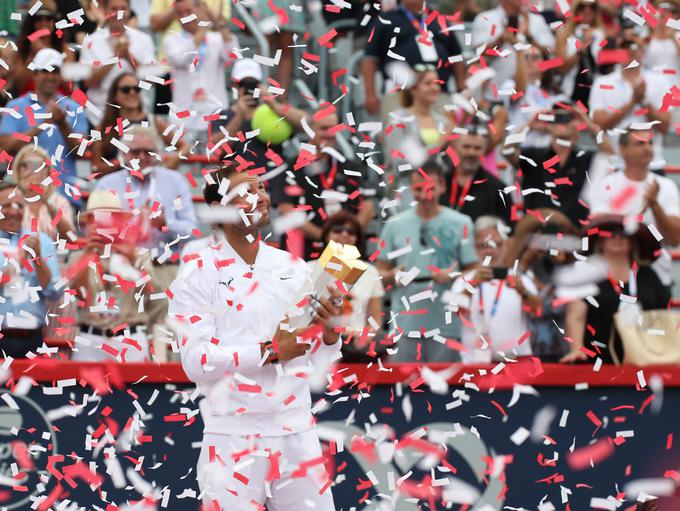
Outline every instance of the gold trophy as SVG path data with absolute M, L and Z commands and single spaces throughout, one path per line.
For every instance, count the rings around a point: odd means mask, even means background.
M 310 324 L 321 300 L 328 298 L 330 294 L 328 290 L 329 285 L 336 287 L 338 280 L 347 292 L 367 270 L 367 265 L 360 258 L 359 250 L 355 246 L 338 244 L 331 239 L 318 260 L 318 264 L 313 271 L 310 279 L 300 293 L 300 299 L 295 302 L 303 305 L 298 307 L 288 315 L 290 329 L 304 328 Z

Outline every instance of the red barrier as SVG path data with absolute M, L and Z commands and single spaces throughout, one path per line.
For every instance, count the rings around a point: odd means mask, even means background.
M 606 365 L 594 372 L 592 364 L 569 365 L 553 364 L 542 364 L 534 357 L 510 363 L 493 365 L 431 364 L 410 363 L 377 365 L 347 364 L 338 365 L 335 372 L 335 380 L 338 386 L 345 385 L 353 386 L 406 384 L 412 389 L 425 388 L 427 384 L 427 376 L 422 375 L 424 366 L 434 371 L 449 371 L 448 380 L 451 385 L 461 386 L 470 381 L 483 388 L 507 389 L 518 383 L 537 386 L 573 387 L 577 390 L 593 387 L 630 387 L 639 388 L 641 381 L 648 382 L 653 374 L 658 374 L 662 379 L 665 386 L 680 387 L 680 366 L 662 366 L 645 368 Z M 105 378 L 114 386 L 137 383 L 189 383 L 179 363 L 87 363 L 46 359 L 34 360 L 14 360 L 10 367 L 14 379 L 25 375 L 39 382 L 56 384 L 58 380 L 75 379 L 82 386 L 86 385 L 94 372 Z M 640 370 L 644 376 L 638 377 Z

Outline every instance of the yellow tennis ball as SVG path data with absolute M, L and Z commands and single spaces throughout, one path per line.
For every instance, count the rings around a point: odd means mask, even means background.
M 284 119 L 280 118 L 269 105 L 262 104 L 254 111 L 251 123 L 253 129 L 259 129 L 259 133 L 257 137 L 261 142 L 275 145 L 279 145 L 291 137 L 293 133 L 293 129 L 290 123 Z

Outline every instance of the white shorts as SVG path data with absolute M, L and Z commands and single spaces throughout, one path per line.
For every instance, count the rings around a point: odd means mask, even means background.
M 269 511 L 311 510 L 318 511 L 335 511 L 334 504 L 319 440 L 315 428 L 300 433 L 275 437 L 245 437 L 230 435 L 205 434 L 197 467 L 197 478 L 204 506 L 206 510 L 239 511 L 262 510 L 265 503 Z

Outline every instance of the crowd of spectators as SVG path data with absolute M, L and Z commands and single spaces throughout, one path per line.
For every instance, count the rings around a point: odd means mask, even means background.
M 202 196 L 203 185 L 213 184 L 213 170 L 226 164 L 260 176 L 271 202 L 271 226 L 264 240 L 314 264 L 329 240 L 358 247 L 369 268 L 344 300 L 344 360 L 365 363 L 373 361 L 488 363 L 534 356 L 548 362 L 632 363 L 616 318 L 622 312 L 633 325 L 645 311 L 670 310 L 673 281 L 671 249 L 680 242 L 680 193 L 667 169 L 675 164 L 680 100 L 680 1 L 674 0 L 439 1 L 421 0 L 339 2 L 255 1 L 247 4 L 254 25 L 247 27 L 229 0 L 12 1 L 0 33 L 0 257 L 0 351 L 11 357 L 57 356 L 79 360 L 176 360 L 178 341 L 166 321 L 170 285 L 180 265 L 198 257 L 201 250 L 224 240 L 222 224 L 247 220 L 241 212 L 228 215 L 228 188 Z M 362 54 L 356 69 L 344 67 L 347 47 Z M 319 19 L 328 24 L 324 34 L 309 32 Z M 679 342 L 678 332 L 663 333 L 672 342 Z M 311 87 L 295 86 L 297 74 Z M 325 89 L 330 97 L 308 97 Z

